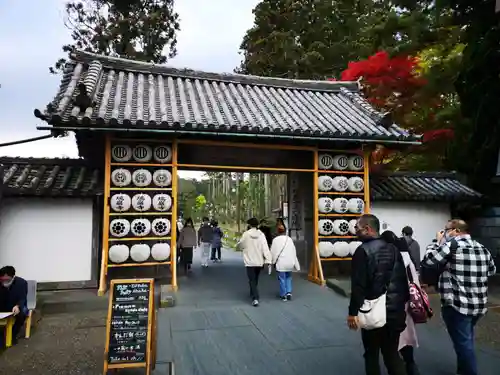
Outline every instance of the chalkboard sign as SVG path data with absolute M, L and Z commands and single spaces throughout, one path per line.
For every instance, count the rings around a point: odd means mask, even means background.
M 114 369 L 126 367 L 146 367 L 146 373 L 149 373 L 151 358 L 151 350 L 154 322 L 154 306 L 153 295 L 154 281 L 150 279 L 129 279 L 125 280 L 112 280 L 110 289 L 106 345 L 106 355 L 104 367 L 105 375 L 108 369 Z

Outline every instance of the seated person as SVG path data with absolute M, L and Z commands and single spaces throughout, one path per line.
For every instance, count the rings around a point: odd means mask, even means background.
M 0 269 L 0 294 L 3 296 L 0 300 L 0 312 L 12 312 L 15 317 L 15 321 L 12 334 L 13 340 L 13 344 L 17 343 L 17 337 L 24 323 L 28 313 L 27 302 L 28 285 L 26 280 L 15 275 L 15 268 L 11 266 L 5 266 Z

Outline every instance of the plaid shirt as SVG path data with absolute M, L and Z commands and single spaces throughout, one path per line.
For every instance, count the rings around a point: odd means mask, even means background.
M 488 277 L 496 274 L 496 268 L 492 257 L 489 251 L 480 243 L 471 239 L 470 235 L 463 235 L 455 237 L 458 247 L 452 256 L 450 250 L 451 242 L 447 242 L 441 245 L 434 243 L 428 246 L 422 264 L 426 266 L 433 266 L 439 264 L 443 265 L 447 264 L 445 271 L 440 275 L 438 287 L 441 297 L 441 302 L 442 306 L 451 306 L 460 313 L 464 315 L 475 316 L 484 315 L 487 309 Z

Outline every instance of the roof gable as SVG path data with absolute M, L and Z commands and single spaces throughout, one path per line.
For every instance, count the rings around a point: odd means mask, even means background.
M 35 110 L 35 115 L 55 126 L 75 126 L 81 128 L 98 126 L 133 129 L 145 131 L 172 130 L 187 132 L 242 134 L 257 134 L 298 136 L 330 140 L 334 139 L 394 141 L 418 143 L 419 139 L 391 122 L 390 117 L 375 110 L 361 97 L 357 82 L 312 81 L 201 72 L 171 68 L 164 66 L 79 52 L 74 54 L 64 73 L 59 92 L 45 111 Z M 83 108 L 78 105 L 79 86 L 83 83 L 89 97 L 87 102 L 93 106 Z

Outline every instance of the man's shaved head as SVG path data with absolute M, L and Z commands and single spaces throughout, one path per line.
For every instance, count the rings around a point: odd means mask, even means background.
M 379 220 L 375 215 L 369 214 L 363 214 L 358 220 L 356 226 L 356 234 L 358 238 L 362 241 L 367 241 L 371 239 L 376 238 L 380 236 L 380 224 Z
M 365 214 L 360 217 L 358 221 L 359 225 L 363 226 L 367 226 L 373 230 L 374 232 L 379 233 L 380 231 L 380 222 L 378 218 L 374 215 L 370 214 Z

